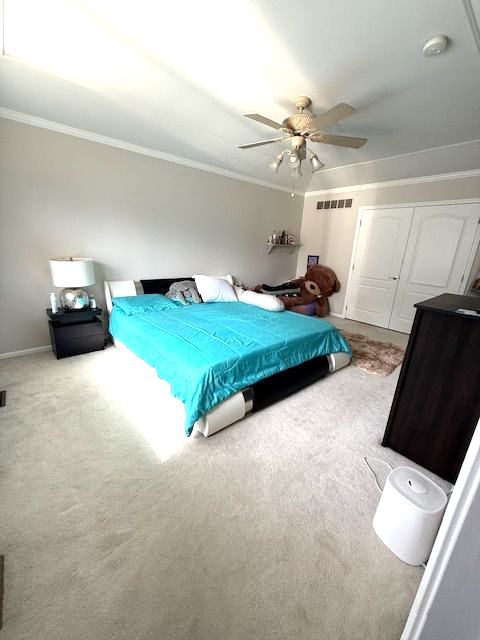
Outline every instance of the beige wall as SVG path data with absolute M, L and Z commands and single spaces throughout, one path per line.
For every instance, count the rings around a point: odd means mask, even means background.
M 288 193 L 167 162 L 0 118 L 0 301 L 1 305 L 0 354 L 49 344 L 46 309 L 52 288 L 48 264 L 48 257 L 63 255 L 85 256 L 94 258 L 97 284 L 92 290 L 103 301 L 101 286 L 103 279 L 134 279 L 190 275 L 199 272 L 211 274 L 233 273 L 249 284 L 283 281 L 295 274 L 297 255 L 286 251 L 275 251 L 266 255 L 265 241 L 274 229 L 285 229 L 291 233 L 299 233 L 304 198 L 291 198 Z
M 331 267 L 337 274 L 342 286 L 341 291 L 330 298 L 331 312 L 342 315 L 353 247 L 357 216 L 360 207 L 367 205 L 380 205 L 476 198 L 480 198 L 480 177 L 471 177 L 437 182 L 429 182 L 403 186 L 379 188 L 360 191 L 314 195 L 306 194 L 304 205 L 301 233 L 302 246 L 299 251 L 297 270 L 297 275 L 304 275 L 306 268 L 308 254 L 319 255 L 320 263 Z M 340 199 L 342 198 L 353 198 L 352 209 L 330 210 L 326 212 L 316 209 L 317 200 Z

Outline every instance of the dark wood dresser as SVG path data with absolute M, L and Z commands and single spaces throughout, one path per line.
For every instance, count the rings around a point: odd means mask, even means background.
M 468 315 L 456 311 L 460 308 L 478 311 L 480 307 L 480 298 L 448 294 L 444 294 L 415 305 L 416 313 L 413 326 L 393 401 L 382 445 L 391 448 L 450 482 L 455 482 L 480 415 L 480 314 Z

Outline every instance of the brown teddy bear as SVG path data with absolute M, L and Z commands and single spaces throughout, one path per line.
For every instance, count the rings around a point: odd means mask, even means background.
M 323 317 L 329 314 L 329 306 L 328 297 L 340 290 L 340 284 L 334 271 L 328 267 L 320 265 L 312 265 L 307 270 L 305 276 L 291 281 L 292 284 L 296 284 L 300 290 L 300 294 L 293 296 L 279 296 L 284 303 L 286 309 L 308 314 L 309 312 L 305 305 L 312 306 L 315 301 L 315 312 L 317 316 Z

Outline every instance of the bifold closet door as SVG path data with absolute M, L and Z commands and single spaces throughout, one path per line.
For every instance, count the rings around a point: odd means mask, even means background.
M 383 327 L 388 327 L 390 320 L 398 282 L 410 230 L 414 209 L 403 207 L 364 211 L 362 215 L 347 306 L 347 317 L 356 320 Z
M 416 207 L 414 213 L 402 268 L 398 275 L 398 286 L 388 327 L 398 331 L 410 333 L 415 313 L 414 304 L 444 293 L 461 293 L 463 277 L 473 244 L 479 217 L 479 204 L 448 205 Z

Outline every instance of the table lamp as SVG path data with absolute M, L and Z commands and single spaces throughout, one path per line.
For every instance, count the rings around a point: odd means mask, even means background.
M 95 278 L 93 260 L 89 258 L 60 257 L 49 259 L 52 281 L 55 287 L 64 287 L 60 294 L 60 304 L 64 310 L 81 310 L 89 307 L 89 294 L 82 288 L 95 284 Z

